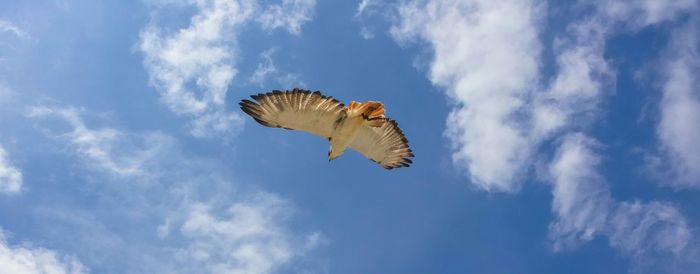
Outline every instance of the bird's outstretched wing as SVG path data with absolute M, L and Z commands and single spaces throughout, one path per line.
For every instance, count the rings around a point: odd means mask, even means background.
M 343 114 L 344 105 L 337 100 L 329 96 L 323 96 L 319 91 L 313 92 L 307 90 L 296 89 L 284 92 L 276 90 L 272 92 L 250 96 L 256 101 L 243 100 L 239 103 L 243 111 L 248 114 L 259 123 L 265 126 L 282 128 L 306 131 L 324 138 L 329 138 L 333 131 L 336 120 Z
M 391 119 L 385 119 L 385 121 L 380 127 L 373 127 L 366 124 L 359 129 L 356 136 L 349 146 L 371 160 L 379 164 L 386 169 L 391 169 L 399 167 L 408 167 L 412 162 L 410 158 L 415 156 L 409 146 L 408 141 L 396 122 Z

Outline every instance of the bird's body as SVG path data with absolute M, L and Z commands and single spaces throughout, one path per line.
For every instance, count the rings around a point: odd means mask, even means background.
M 378 102 L 369 101 L 364 103 L 360 103 L 352 101 L 350 105 L 337 121 L 330 138 L 331 147 L 329 151 L 329 160 L 332 160 L 338 157 L 349 147 L 351 143 L 356 137 L 360 129 L 364 126 L 373 127 L 377 127 L 382 125 L 384 121 L 383 112 L 384 112 L 383 105 Z M 377 122 L 377 118 L 382 121 L 379 123 Z
M 361 103 L 352 101 L 348 107 L 331 97 L 322 96 L 319 91 L 313 92 L 297 89 L 284 92 L 278 91 L 250 96 L 257 102 L 242 100 L 240 104 L 242 109 L 260 124 L 270 127 L 279 127 L 289 129 L 306 131 L 328 139 L 330 143 L 328 158 L 332 160 L 338 157 L 349 148 L 353 148 L 368 158 L 388 169 L 410 165 L 413 154 L 408 146 L 408 142 L 394 120 L 384 117 L 384 106 L 381 102 L 369 101 Z
M 329 156 L 329 160 L 332 160 L 338 157 L 347 149 L 351 142 L 356 136 L 359 129 L 365 121 L 361 116 L 348 116 L 346 117 L 338 123 L 329 139 L 330 145 Z

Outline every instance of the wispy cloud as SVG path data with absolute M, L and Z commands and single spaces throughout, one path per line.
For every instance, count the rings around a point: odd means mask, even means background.
M 596 141 L 579 133 L 567 133 L 586 129 L 602 115 L 598 108 L 605 95 L 614 91 L 616 73 L 604 56 L 606 41 L 608 37 L 621 30 L 616 27 L 621 24 L 634 31 L 649 25 L 677 18 L 683 10 L 681 6 L 635 2 L 626 3 L 609 1 L 600 2 L 593 6 L 594 14 L 567 25 L 567 34 L 556 38 L 553 47 L 556 58 L 557 72 L 545 91 L 536 95 L 532 105 L 533 128 L 530 134 L 532 141 L 541 141 L 556 133 L 565 134 L 556 156 L 550 166 L 550 181 L 552 185 L 553 201 L 552 209 L 558 217 L 550 226 L 550 236 L 556 250 L 573 248 L 598 236 L 607 237 L 611 245 L 634 260 L 633 267 L 667 271 L 679 267 L 679 273 L 683 273 L 681 265 L 698 264 L 692 258 L 697 252 L 697 245 L 685 217 L 676 207 L 670 204 L 656 201 L 646 203 L 638 202 L 618 202 L 613 199 L 606 181 L 598 171 L 601 159 L 597 152 L 600 146 Z M 618 10 L 638 10 L 634 13 L 618 12 Z
M 361 0 L 358 5 L 355 14 L 353 18 L 360 23 L 360 35 L 364 40 L 374 39 L 376 30 L 377 27 L 372 24 L 367 23 L 368 19 L 369 19 L 378 15 L 385 19 L 390 18 L 394 7 L 386 3 L 382 0 Z
M 518 190 L 523 180 L 519 180 L 532 149 L 518 115 L 522 112 L 530 93 L 537 85 L 541 45 L 538 39 L 537 20 L 542 17 L 542 11 L 534 2 L 528 1 L 511 0 L 504 1 L 410 1 L 398 7 L 400 22 L 390 30 L 395 39 L 403 43 L 415 39 L 427 41 L 435 56 L 430 65 L 429 77 L 433 84 L 444 88 L 456 106 L 448 117 L 446 134 L 453 144 L 453 160 L 457 166 L 466 168 L 473 184 L 485 190 L 514 192 Z
M 191 25 L 173 34 L 162 34 L 163 30 L 152 23 L 141 32 L 140 48 L 144 55 L 144 63 L 151 78 L 151 82 L 161 95 L 162 99 L 171 110 L 178 114 L 192 117 L 191 134 L 200 137 L 234 133 L 242 124 L 242 119 L 239 115 L 227 111 L 225 100 L 229 84 L 237 72 L 233 66 L 235 59 L 233 48 L 238 27 L 246 22 L 253 13 L 253 6 L 250 2 L 218 1 L 197 1 L 198 13 L 192 17 Z
M 12 23 L 11 22 L 0 19 L 0 32 L 7 32 L 12 34 L 19 38 L 25 39 L 29 39 L 29 35 L 23 30 L 18 27 Z
M 569 134 L 565 132 L 585 130 L 602 115 L 598 105 L 606 96 L 614 91 L 616 73 L 604 57 L 606 40 L 616 33 L 623 31 L 635 31 L 650 25 L 676 19 L 693 8 L 688 3 L 664 4 L 655 5 L 647 2 L 598 2 L 592 15 L 567 25 L 568 34 L 557 38 L 554 45 L 558 70 L 545 93 L 538 94 L 533 104 L 533 113 L 544 112 L 542 120 L 534 119 L 534 136 L 539 139 L 548 137 L 555 133 L 567 134 L 550 167 L 551 181 L 553 188 L 553 210 L 558 216 L 550 227 L 550 234 L 556 250 L 574 247 L 597 236 L 606 236 L 611 246 L 633 259 L 633 268 L 646 272 L 669 273 L 692 273 L 686 270 L 700 265 L 696 258 L 699 246 L 685 217 L 674 205 L 658 201 L 642 202 L 614 201 L 606 182 L 597 171 L 601 158 L 596 151 L 598 146 L 595 141 L 580 134 Z M 677 178 L 688 178 L 693 176 L 688 166 L 694 165 L 692 150 L 700 147 L 694 140 L 693 119 L 700 117 L 700 108 L 693 114 L 693 97 L 686 97 L 691 87 L 684 62 L 670 60 L 661 62 L 668 64 L 669 80 L 664 88 L 665 94 L 661 102 L 662 112 L 658 133 L 668 152 L 675 161 L 671 161 L 670 169 L 676 171 Z M 677 119 L 678 111 L 683 112 L 683 119 Z
M 191 19 L 190 25 L 175 32 L 168 32 L 153 21 L 141 32 L 139 48 L 144 53 L 144 64 L 150 76 L 151 84 L 157 89 L 166 105 L 174 112 L 185 117 L 191 117 L 190 132 L 198 137 L 228 136 L 238 131 L 244 122 L 240 115 L 226 109 L 226 95 L 230 85 L 238 72 L 235 66 L 238 58 L 237 51 L 237 37 L 243 27 L 253 21 L 257 21 L 266 29 L 282 28 L 298 35 L 302 24 L 311 19 L 315 1 L 301 1 L 285 0 L 281 3 L 262 7 L 255 1 L 225 1 L 213 0 L 188 3 L 196 6 L 197 12 Z
M 552 208 L 557 215 L 557 219 L 550 227 L 550 234 L 553 239 L 555 251 L 567 248 L 574 247 L 582 241 L 588 241 L 605 230 L 609 213 L 613 205 L 605 181 L 597 171 L 600 161 L 600 157 L 592 151 L 596 145 L 595 141 L 580 134 L 575 134 L 565 138 L 549 168 L 549 174 L 552 184 L 553 201 Z
M 62 224 L 52 230 L 69 229 L 87 235 L 97 235 L 90 242 L 105 245 L 104 250 L 114 250 L 114 257 L 131 260 L 139 263 L 125 265 L 118 261 L 108 262 L 91 254 L 92 248 L 81 248 L 86 242 L 71 245 L 89 266 L 97 260 L 100 268 L 126 272 L 187 273 L 204 271 L 214 273 L 269 273 L 294 264 L 316 247 L 322 238 L 318 232 L 302 233 L 288 227 L 295 214 L 294 205 L 280 196 L 260 190 L 244 191 L 245 187 L 230 179 L 216 161 L 196 159 L 182 155 L 174 138 L 158 132 L 132 132 L 109 127 L 93 128 L 84 121 L 84 112 L 71 107 L 34 107 L 27 112 L 30 117 L 56 118 L 70 126 L 66 133 L 49 132 L 59 140 L 67 142 L 83 164 L 99 172 L 90 176 L 106 183 L 101 185 L 101 192 L 114 198 L 96 201 L 91 210 L 78 210 L 45 208 L 46 214 Z M 116 221 L 130 233 L 143 232 L 137 241 L 123 235 L 127 232 L 106 223 Z M 101 218 L 105 213 L 113 217 L 109 219 Z
M 617 203 L 615 209 L 611 214 L 606 233 L 612 246 L 621 249 L 624 253 L 632 255 L 635 259 L 648 260 L 654 260 L 653 256 L 658 254 L 675 256 L 682 260 L 691 259 L 693 263 L 699 266 L 700 261 L 697 261 L 697 241 L 694 237 L 686 219 L 678 209 L 671 204 L 655 201 L 645 203 L 634 201 L 636 202 L 623 202 Z
M 261 60 L 253 74 L 248 81 L 259 86 L 263 86 L 269 77 L 273 74 L 277 72 L 277 69 L 272 59 L 272 56 L 276 50 L 275 48 L 264 51 L 264 52 L 260 54 Z
M 290 232 L 285 230 L 284 222 L 289 218 L 289 203 L 273 194 L 260 193 L 246 200 L 237 202 L 228 208 L 223 216 L 219 216 L 206 204 L 197 203 L 190 205 L 186 219 L 179 230 L 185 238 L 192 240 L 190 244 L 176 253 L 181 260 L 202 264 L 192 270 L 205 269 L 211 273 L 271 273 L 284 264 L 316 247 L 320 240 L 320 234 L 316 233 L 303 237 L 291 236 Z
M 301 26 L 313 18 L 314 11 L 316 0 L 282 0 L 281 4 L 273 4 L 263 8 L 263 11 L 258 15 L 256 20 L 259 22 L 264 29 L 271 29 L 282 28 L 293 34 L 299 34 L 301 31 Z
M 23 274 L 48 273 L 57 274 L 74 274 L 87 273 L 87 269 L 73 256 L 61 255 L 55 251 L 31 245 L 27 243 L 15 246 L 8 244 L 7 239 L 7 232 L 0 227 L 0 272 L 6 273 Z
M 659 1 L 626 1 L 606 0 L 596 2 L 598 15 L 614 21 L 623 23 L 630 27 L 638 28 L 663 22 L 676 19 L 680 15 L 696 8 L 697 0 Z
M 281 85 L 286 87 L 303 86 L 305 85 L 298 74 L 280 72 L 276 66 L 272 57 L 278 49 L 276 48 L 271 48 L 261 53 L 260 56 L 261 60 L 256 69 L 250 77 L 249 82 L 260 87 L 264 86 L 271 80 L 272 80 Z
M 8 194 L 17 193 L 21 190 L 23 178 L 21 171 L 17 168 L 11 164 L 8 154 L 2 146 L 0 146 L 0 194 Z
M 605 95 L 614 93 L 616 73 L 604 56 L 607 39 L 614 34 L 627 31 L 637 31 L 644 27 L 676 19 L 693 8 L 694 1 L 681 1 L 667 2 L 645 1 L 630 2 L 618 1 L 600 1 L 590 3 L 584 2 L 578 3 L 592 9 L 591 14 L 569 23 L 566 28 L 567 32 L 555 38 L 553 46 L 557 70 L 552 80 L 545 89 L 545 92 L 536 94 L 532 103 L 532 136 L 534 141 L 549 137 L 563 128 L 580 129 L 588 127 L 600 114 L 598 107 Z
M 17 96 L 16 92 L 11 89 L 3 84 L 4 83 L 0 83 L 0 106 L 7 107 L 5 106 L 9 105 L 15 101 Z
M 614 200 L 604 179 L 597 171 L 602 161 L 598 153 L 600 145 L 592 139 L 581 134 L 572 134 L 564 137 L 549 168 L 554 198 L 552 208 L 557 217 L 550 227 L 550 235 L 554 249 L 558 251 L 574 248 L 598 236 L 607 237 L 611 246 L 634 259 L 636 267 L 657 267 L 668 268 L 677 266 L 664 259 L 669 258 L 677 264 L 692 264 L 699 265 L 699 261 L 694 261 L 693 256 L 697 255 L 698 247 L 687 221 L 677 208 L 671 204 L 654 201 L 647 203 L 637 202 L 618 202 Z
M 700 78 L 697 73 L 700 69 L 700 39 L 697 34 L 700 24 L 700 18 L 692 18 L 687 25 L 674 33 L 672 41 L 668 49 L 668 58 L 664 65 L 666 72 L 664 76 L 666 80 L 663 86 L 663 94 L 660 106 L 660 119 L 657 128 L 657 135 L 661 144 L 661 164 L 654 167 L 665 176 L 661 176 L 662 183 L 678 187 L 700 188 Z
M 697 254 L 697 245 L 685 218 L 675 206 L 661 202 L 621 202 L 613 199 L 606 181 L 598 171 L 601 159 L 598 142 L 584 134 L 604 113 L 599 108 L 606 95 L 614 91 L 617 72 L 604 56 L 607 40 L 616 33 L 637 31 L 648 26 L 677 19 L 694 9 L 695 1 L 658 2 L 650 1 L 627 2 L 623 1 L 579 2 L 576 11 L 585 13 L 569 22 L 564 33 L 556 35 L 551 47 L 556 61 L 553 77 L 544 77 L 540 65 L 543 46 L 539 40 L 540 18 L 546 18 L 545 7 L 536 1 L 441 1 L 418 0 L 400 3 L 398 11 L 398 21 L 390 31 L 401 45 L 414 39 L 427 43 L 434 55 L 430 63 L 429 78 L 434 85 L 444 88 L 455 107 L 448 117 L 446 133 L 454 148 L 453 159 L 456 167 L 466 169 L 473 184 L 487 191 L 517 192 L 523 182 L 527 180 L 532 158 L 546 141 L 560 142 L 556 155 L 550 164 L 546 180 L 552 185 L 554 220 L 550 226 L 550 236 L 555 250 L 571 249 L 598 236 L 607 237 L 611 245 L 635 260 L 638 266 L 659 256 L 683 263 L 690 262 L 688 254 Z M 697 95 L 692 92 L 697 86 L 691 72 L 697 70 L 695 61 L 687 62 L 697 56 L 697 40 L 692 49 L 668 65 L 669 77 L 662 105 L 662 119 L 658 130 L 660 138 L 681 168 L 680 176 L 696 177 L 697 143 Z
M 135 176 L 144 174 L 143 167 L 147 160 L 151 160 L 154 156 L 166 142 L 155 133 L 144 137 L 139 144 L 131 141 L 129 136 L 113 128 L 108 127 L 97 129 L 88 128 L 80 115 L 80 111 L 74 108 L 68 108 L 39 106 L 30 108 L 25 115 L 32 118 L 40 118 L 44 117 L 61 119 L 71 127 L 71 131 L 64 133 L 57 133 L 56 137 L 67 139 L 86 164 L 119 176 Z
M 606 37 L 609 31 L 606 27 L 606 23 L 595 17 L 590 17 L 567 26 L 567 34 L 556 38 L 553 47 L 556 58 L 557 72 L 543 92 L 536 94 L 531 104 L 532 118 L 532 127 L 530 135 L 533 142 L 540 142 L 565 128 L 576 130 L 586 129 L 597 117 L 599 104 L 606 91 L 610 91 L 614 85 L 616 78 L 615 73 L 603 56 L 605 47 Z
M 362 16 L 366 11 L 370 10 L 372 6 L 376 5 L 376 2 L 378 1 L 368 0 L 361 0 L 356 10 L 355 17 Z
M 540 66 L 542 45 L 538 37 L 538 28 L 545 24 L 537 18 L 546 18 L 545 7 L 531 1 L 503 1 L 496 3 L 477 0 L 446 3 L 438 1 L 410 1 L 399 6 L 399 21 L 391 30 L 396 40 L 401 43 L 416 39 L 428 42 L 433 52 L 429 76 L 434 85 L 444 87 L 448 96 L 454 101 L 455 107 L 448 117 L 446 133 L 454 148 L 453 159 L 456 166 L 467 169 L 473 184 L 488 191 L 517 192 L 533 155 L 542 142 L 569 131 L 588 128 L 602 114 L 598 108 L 605 95 L 612 93 L 617 74 L 604 57 L 607 39 L 616 33 L 627 31 L 636 31 L 647 26 L 677 19 L 694 8 L 694 1 L 656 2 L 643 1 L 635 2 L 607 1 L 578 3 L 591 13 L 569 23 L 564 34 L 557 35 L 552 46 L 557 68 L 550 82 L 544 82 Z M 523 10 L 526 16 L 515 16 Z

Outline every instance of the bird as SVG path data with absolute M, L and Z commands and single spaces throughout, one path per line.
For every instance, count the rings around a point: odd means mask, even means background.
M 353 149 L 386 169 L 391 169 L 410 166 L 414 156 L 407 139 L 395 120 L 385 117 L 385 105 L 377 101 L 371 101 L 359 102 L 353 101 L 347 106 L 331 96 L 322 95 L 320 91 L 313 91 L 295 88 L 287 91 L 275 90 L 250 96 L 253 100 L 244 99 L 239 102 L 241 110 L 250 116 L 258 123 L 267 127 L 280 128 L 305 131 L 329 140 L 330 145 L 328 156 L 329 162 L 339 157 L 349 148 Z

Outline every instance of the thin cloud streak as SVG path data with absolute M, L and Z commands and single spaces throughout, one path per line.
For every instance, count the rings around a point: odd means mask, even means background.
M 11 22 L 0 19 L 0 32 L 8 32 L 14 35 L 19 38 L 23 39 L 27 39 L 29 38 L 29 34 L 12 23 Z
M 125 141 L 130 137 L 115 129 L 107 127 L 98 129 L 92 129 L 88 127 L 80 116 L 79 109 L 39 106 L 30 108 L 25 115 L 31 118 L 57 118 L 68 124 L 73 129 L 69 132 L 56 135 L 60 138 L 65 138 L 74 147 L 76 152 L 83 157 L 86 164 L 117 176 L 136 176 L 144 174 L 143 166 L 146 161 L 150 160 L 159 149 L 159 145 L 164 143 L 155 136 L 151 136 L 144 144 L 135 145 L 137 147 L 126 147 L 134 144 Z

